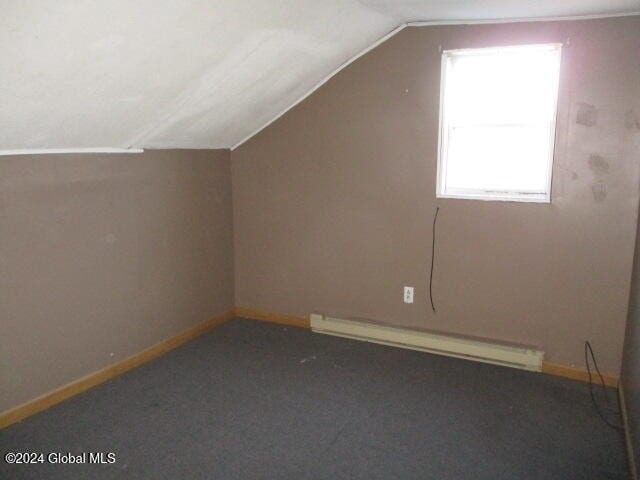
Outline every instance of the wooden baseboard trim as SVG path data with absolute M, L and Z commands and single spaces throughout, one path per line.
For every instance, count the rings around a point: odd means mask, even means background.
M 96 372 L 92 373 L 41 396 L 4 412 L 0 413 L 0 429 L 4 428 L 50 407 L 93 387 L 152 360 L 206 333 L 234 317 L 234 310 L 230 310 L 173 337 L 172 337 L 118 362 Z
M 623 386 L 622 382 L 619 382 L 618 387 L 618 396 L 620 409 L 623 425 L 628 462 L 632 480 L 638 480 L 637 468 L 635 460 L 633 444 L 630 432 Z
M 542 373 L 573 379 L 584 382 L 588 382 L 589 380 L 588 371 L 576 368 L 544 361 L 542 365 Z M 603 374 L 603 378 L 606 385 L 612 387 L 618 387 L 618 377 L 610 374 Z M 600 379 L 596 372 L 592 372 L 593 382 L 600 384 Z
M 235 316 L 239 317 L 285 325 L 302 328 L 310 329 L 310 319 L 308 318 L 284 314 L 267 312 L 241 307 L 235 307 Z

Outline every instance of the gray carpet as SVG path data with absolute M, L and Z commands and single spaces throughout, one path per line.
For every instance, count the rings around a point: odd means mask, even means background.
M 544 375 L 315 334 L 305 330 L 237 319 L 152 362 L 0 432 L 0 451 L 57 452 L 115 452 L 116 463 L 108 465 L 8 465 L 0 459 L 0 478 L 5 479 L 391 479 L 483 480 L 518 479 L 628 479 L 623 437 L 603 424 L 593 409 L 586 384 Z

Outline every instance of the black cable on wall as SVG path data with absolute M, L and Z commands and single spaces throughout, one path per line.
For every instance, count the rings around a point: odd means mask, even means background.
M 429 293 L 431 305 L 433 312 L 436 313 L 436 309 L 434 304 L 432 288 L 433 286 L 433 277 L 435 258 L 435 253 L 436 231 L 436 223 L 439 211 L 439 207 L 437 207 L 434 215 L 432 231 L 432 253 L 430 274 L 429 285 Z

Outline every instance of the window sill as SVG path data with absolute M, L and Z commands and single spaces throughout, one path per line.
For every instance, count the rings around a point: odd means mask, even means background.
M 514 202 L 519 203 L 529 203 L 550 204 L 551 202 L 550 196 L 542 194 L 525 194 L 503 193 L 480 193 L 450 193 L 446 194 L 440 193 L 436 194 L 436 198 L 449 199 L 475 200 L 486 201 Z

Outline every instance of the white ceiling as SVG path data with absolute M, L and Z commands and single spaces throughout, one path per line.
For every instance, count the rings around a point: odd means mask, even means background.
M 400 24 L 410 21 L 468 20 L 606 14 L 640 11 L 640 0 L 239 0 L 0 0 L 0 150 L 23 149 L 113 147 L 186 148 L 226 148 L 238 144 L 289 108 L 331 72 Z

